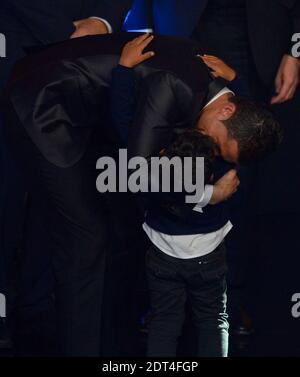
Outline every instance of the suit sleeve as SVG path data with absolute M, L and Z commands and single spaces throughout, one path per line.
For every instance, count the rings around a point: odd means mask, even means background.
M 291 14 L 293 22 L 294 30 L 295 33 L 300 33 L 300 4 L 299 0 L 294 0 L 293 3 L 293 5 L 291 9 Z
M 10 6 L 14 13 L 39 42 L 43 44 L 49 44 L 68 39 L 75 29 L 71 20 L 66 16 L 58 12 L 53 1 L 29 0 L 10 0 Z
M 300 33 L 300 4 L 299 0 L 295 0 L 294 3 L 294 5 L 292 9 L 292 14 L 294 30 L 294 33 Z
M 94 16 L 103 18 L 110 24 L 114 32 L 115 32 L 121 29 L 125 20 L 127 14 L 134 0 L 105 0 L 101 1 L 99 0 L 97 5 L 95 9 L 90 16 Z
M 132 125 L 129 130 L 128 154 L 129 158 L 136 157 L 143 157 L 151 165 L 151 157 L 159 156 L 161 150 L 168 146 L 174 137 L 175 128 L 183 125 L 182 123 L 187 120 L 186 115 L 190 113 L 190 108 L 185 108 L 186 104 L 191 104 L 191 94 L 187 89 L 184 83 L 171 73 L 165 72 L 155 72 L 144 79 L 144 83 L 140 87 L 138 93 L 140 97 L 137 104 L 137 108 Z M 172 183 L 170 192 L 164 192 L 161 185 L 162 181 L 157 181 L 156 176 L 151 174 L 151 168 L 149 168 L 148 174 L 144 177 L 150 190 L 153 182 L 159 191 L 156 193 L 151 192 L 144 194 L 144 198 L 157 205 L 164 203 L 168 205 L 171 203 L 183 203 L 185 198 L 186 192 L 176 192 L 172 190 Z M 180 94 L 178 99 L 178 92 Z
M 128 131 L 133 120 L 136 104 L 135 81 L 135 74 L 134 69 L 124 67 L 119 65 L 112 70 L 111 93 L 111 103 L 112 121 L 113 125 L 117 131 L 122 140 L 123 144 L 127 146 L 128 142 Z
M 235 79 L 227 84 L 228 88 L 234 92 L 236 96 L 250 97 L 250 89 L 247 80 L 245 80 L 243 76 L 239 74 L 240 75 L 237 75 Z
M 293 26 L 293 34 L 296 33 L 300 33 L 300 4 L 299 0 L 278 0 L 283 6 L 287 7 L 290 14 L 291 20 L 291 22 Z M 293 43 L 290 38 L 290 44 L 287 48 L 287 53 L 291 55 L 291 48 L 293 47 Z
M 186 119 L 186 115 L 192 110 L 184 108 L 192 103 L 191 94 L 181 80 L 167 72 L 156 72 L 145 79 L 139 90 L 139 98 L 133 123 L 129 131 L 129 137 L 128 150 L 129 156 L 139 156 L 147 159 L 152 156 L 158 156 L 161 150 L 167 146 L 172 140 L 174 128 L 182 126 Z M 183 101 L 178 100 L 177 93 L 180 93 L 180 97 Z

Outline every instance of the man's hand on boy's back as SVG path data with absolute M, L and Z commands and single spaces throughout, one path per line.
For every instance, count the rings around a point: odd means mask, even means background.
M 228 172 L 221 178 L 217 181 L 213 187 L 213 194 L 209 204 L 215 205 L 219 203 L 229 199 L 237 190 L 240 183 L 240 181 L 237 175 L 237 171 L 233 169 Z
M 134 39 L 126 44 L 123 49 L 120 59 L 119 64 L 123 66 L 128 68 L 132 68 L 156 55 L 153 51 L 151 51 L 144 53 L 144 49 L 150 44 L 154 37 L 148 33 L 146 33 Z

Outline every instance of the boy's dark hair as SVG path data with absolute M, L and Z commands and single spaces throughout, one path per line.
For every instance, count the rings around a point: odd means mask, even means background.
M 236 110 L 232 117 L 224 122 L 230 136 L 238 141 L 239 151 L 239 162 L 242 164 L 247 164 L 262 159 L 268 154 L 274 151 L 278 147 L 282 140 L 283 136 L 283 131 L 279 123 L 275 118 L 271 111 L 265 106 L 261 104 L 242 97 L 231 96 L 229 100 L 236 105 Z
M 175 157 L 179 157 L 183 159 L 185 157 L 192 157 L 193 165 L 193 180 L 195 183 L 196 171 L 196 157 L 204 157 L 204 170 L 205 184 L 209 182 L 212 176 L 213 172 L 213 165 L 215 158 L 215 154 L 217 147 L 212 138 L 203 134 L 199 131 L 194 129 L 188 129 L 181 134 L 176 136 L 172 143 L 164 150 L 163 155 L 169 158 Z

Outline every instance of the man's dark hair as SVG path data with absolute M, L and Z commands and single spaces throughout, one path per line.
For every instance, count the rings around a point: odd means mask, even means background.
M 268 154 L 274 151 L 278 147 L 282 140 L 283 135 L 283 131 L 280 125 L 268 107 L 264 105 L 242 97 L 231 96 L 229 100 L 236 105 L 236 110 L 232 117 L 224 122 L 230 136 L 238 141 L 239 153 L 239 162 L 242 164 L 247 164 L 262 159 Z
M 163 155 L 169 158 L 175 157 L 179 157 L 183 159 L 185 157 L 192 157 L 193 165 L 193 180 L 195 183 L 196 171 L 196 157 L 204 157 L 204 173 L 205 183 L 209 183 L 211 179 L 213 172 L 213 165 L 215 158 L 216 151 L 217 147 L 212 138 L 203 134 L 199 131 L 194 129 L 188 129 L 179 135 L 177 135 L 170 145 L 165 149 Z

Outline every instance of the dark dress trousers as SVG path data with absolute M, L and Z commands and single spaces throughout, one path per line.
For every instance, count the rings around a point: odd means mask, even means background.
M 125 42 L 132 39 L 133 35 L 117 35 L 86 37 L 61 43 L 24 59 L 16 66 L 7 91 L 10 125 L 7 129 L 14 150 L 26 172 L 29 184 L 43 207 L 48 230 L 53 240 L 52 263 L 56 283 L 55 290 L 61 353 L 65 355 L 81 355 L 90 356 L 99 354 L 100 320 L 102 309 L 103 280 L 106 255 L 112 256 L 117 248 L 133 249 L 137 243 L 137 229 L 140 225 L 129 194 L 98 194 L 95 186 L 97 175 L 96 162 L 99 157 L 106 155 L 117 157 L 118 142 L 111 125 L 109 95 L 111 72 L 118 62 L 120 52 Z M 137 143 L 131 147 L 132 154 L 138 153 L 141 146 L 146 148 L 140 152 L 145 156 L 153 150 L 153 141 L 168 142 L 169 137 L 165 131 L 188 124 L 204 103 L 211 80 L 208 70 L 194 55 L 202 51 L 196 42 L 175 38 L 157 37 L 151 47 L 157 52 L 156 57 L 136 68 L 138 97 L 138 121 L 135 125 Z M 153 112 L 148 101 L 155 93 L 157 111 Z M 139 127 L 146 130 L 149 125 L 153 131 L 154 137 L 148 139 L 148 133 L 139 132 Z M 123 266 L 130 263 L 125 258 Z M 155 133 L 155 128 L 163 132 Z

